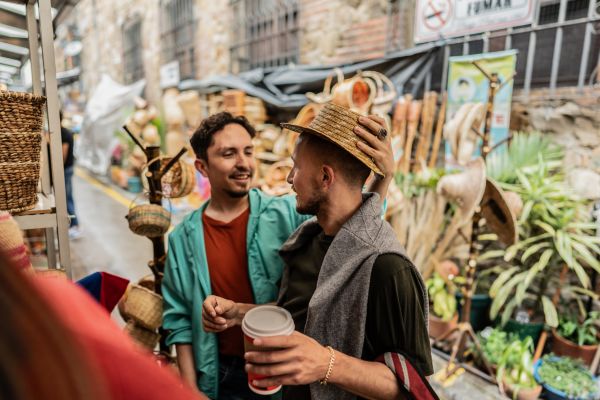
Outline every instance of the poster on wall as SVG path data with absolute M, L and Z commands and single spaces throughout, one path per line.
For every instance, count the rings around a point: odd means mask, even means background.
M 535 0 L 416 0 L 414 36 L 415 43 L 419 43 L 497 30 L 515 26 L 528 25 L 533 22 Z
M 453 148 L 453 144 L 458 147 L 464 147 L 464 143 L 471 142 L 475 144 L 474 154 L 479 154 L 478 150 L 480 141 L 467 125 L 469 114 L 477 113 L 474 106 L 480 103 L 479 108 L 484 109 L 488 98 L 489 81 L 478 68 L 473 65 L 473 61 L 477 61 L 480 66 L 489 73 L 498 73 L 501 83 L 511 78 L 515 73 L 517 50 L 508 50 L 506 51 L 472 55 L 449 57 L 449 64 L 447 90 L 448 98 L 445 135 L 449 135 L 446 139 L 446 165 L 451 168 L 459 164 L 456 157 L 458 149 L 464 152 L 465 148 L 459 149 Z M 495 97 L 492 120 L 490 142 L 492 146 L 508 137 L 513 86 L 512 80 L 499 90 Z M 460 123 L 453 125 L 453 120 Z M 456 114 L 460 112 L 465 115 Z M 464 164 L 465 160 L 459 163 Z

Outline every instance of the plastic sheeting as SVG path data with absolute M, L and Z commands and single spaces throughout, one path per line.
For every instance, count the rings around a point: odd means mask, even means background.
M 411 92 L 414 96 L 421 89 L 426 76 L 431 69 L 440 48 L 437 44 L 426 44 L 417 47 L 390 54 L 383 58 L 350 64 L 327 66 L 288 66 L 280 67 L 270 70 L 256 69 L 236 76 L 232 75 L 214 76 L 199 80 L 190 80 L 184 81 L 178 86 L 182 90 L 197 90 L 203 93 L 210 93 L 229 88 L 242 90 L 252 96 L 258 97 L 273 107 L 292 110 L 302 107 L 308 102 L 305 92 L 321 92 L 325 80 L 332 72 L 333 68 L 337 67 L 341 69 L 345 77 L 353 76 L 358 71 L 374 70 L 385 74 L 395 85 L 398 93 Z
M 114 136 L 114 132 L 121 127 L 124 121 L 124 110 L 133 107 L 134 98 L 141 95 L 146 82 L 142 80 L 128 86 L 121 85 L 113 80 L 107 75 L 103 75 L 98 85 L 86 105 L 79 141 L 75 149 L 75 153 L 79 165 L 97 174 L 106 174 L 110 166 L 110 157 L 117 140 Z

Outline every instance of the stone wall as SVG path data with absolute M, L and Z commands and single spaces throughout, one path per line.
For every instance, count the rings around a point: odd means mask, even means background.
M 301 7 L 300 24 L 301 28 L 300 63 L 305 64 L 318 64 L 325 65 L 364 60 L 382 57 L 385 53 L 387 26 L 387 0 L 301 0 Z M 403 29 L 410 26 L 404 22 L 400 36 L 405 37 L 399 41 L 409 47 L 410 41 L 410 29 Z M 405 16 L 409 16 L 412 2 L 401 0 L 401 9 Z
M 139 15 L 143 16 L 142 29 L 142 44 L 145 77 L 147 81 L 146 96 L 151 102 L 157 102 L 161 95 L 159 70 L 162 65 L 160 31 L 160 0 L 132 0 L 125 2 L 114 0 L 80 0 L 72 12 L 69 21 L 77 23 L 82 39 L 82 78 L 85 95 L 89 96 L 104 72 L 123 84 L 123 48 L 122 25 L 130 18 Z M 388 0 L 300 0 L 300 63 L 314 65 L 318 64 L 325 65 L 357 61 L 382 57 L 385 53 L 387 29 L 387 14 Z M 196 78 L 201 79 L 213 75 L 227 73 L 230 65 L 230 48 L 235 27 L 230 1 L 195 0 L 196 42 L 195 54 Z M 396 42 L 402 47 L 411 47 L 413 0 L 400 0 L 399 30 L 396 35 Z
M 545 90 L 533 91 L 527 100 L 520 94 L 516 93 L 511 124 L 513 129 L 527 130 L 531 129 L 544 132 L 556 143 L 561 145 L 565 151 L 565 165 L 567 169 L 569 183 L 579 194 L 588 199 L 600 200 L 600 88 L 588 88 L 580 92 L 575 88 L 563 88 L 552 94 Z

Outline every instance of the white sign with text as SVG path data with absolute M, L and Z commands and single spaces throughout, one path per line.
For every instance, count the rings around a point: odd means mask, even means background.
M 497 30 L 515 26 L 531 24 L 533 20 L 535 0 L 416 0 L 414 40 L 417 43 L 432 41 L 444 38 L 456 37 L 465 35 Z

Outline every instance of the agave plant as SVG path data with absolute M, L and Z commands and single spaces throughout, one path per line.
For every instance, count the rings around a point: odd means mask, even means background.
M 563 157 L 563 153 L 561 148 L 550 141 L 539 132 L 524 133 L 520 132 L 514 134 L 507 149 L 501 149 L 490 154 L 486 160 L 487 176 L 498 182 L 509 183 L 514 183 L 518 181 L 517 171 L 537 166 L 539 157 L 553 165 L 559 164 Z
M 524 165 L 514 170 L 515 181 L 511 183 L 500 183 L 504 189 L 516 192 L 521 196 L 524 204 L 523 211 L 518 221 L 520 241 L 506 250 L 503 255 L 504 268 L 490 288 L 490 295 L 493 299 L 490 314 L 494 319 L 502 309 L 502 323 L 506 323 L 516 309 L 522 306 L 526 300 L 533 304 L 534 310 L 543 312 L 547 324 L 555 328 L 558 324 L 558 314 L 549 294 L 551 290 L 550 284 L 555 283 L 564 264 L 576 275 L 579 285 L 572 290 L 580 294 L 593 295 L 589 290 L 591 282 L 584 266 L 588 266 L 600 272 L 600 262 L 594 257 L 600 253 L 600 239 L 593 234 L 594 224 L 590 223 L 590 217 L 585 204 L 566 187 L 560 159 L 546 160 L 539 154 L 535 164 Z M 553 158 L 559 152 L 551 150 L 551 146 L 543 146 Z M 507 153 L 515 154 L 512 148 L 521 144 L 513 141 Z M 517 154 L 528 154 L 529 150 L 523 149 Z M 519 161 L 510 161 L 510 165 L 517 165 Z M 502 252 L 496 251 L 491 256 L 498 256 Z M 502 175 L 508 180 L 508 171 Z M 490 253 L 483 256 L 490 258 Z

